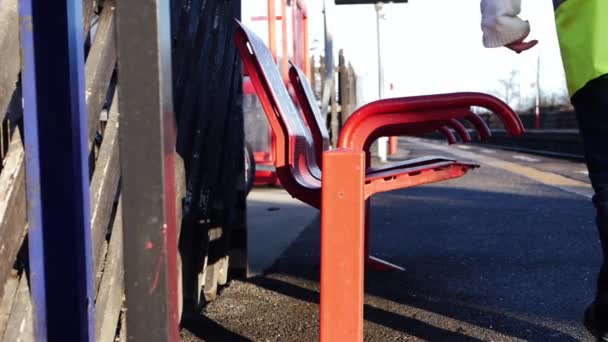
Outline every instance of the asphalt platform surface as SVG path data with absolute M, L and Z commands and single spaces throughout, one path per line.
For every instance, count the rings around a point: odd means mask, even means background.
M 456 180 L 378 195 L 372 199 L 372 250 L 374 255 L 407 268 L 404 272 L 366 272 L 365 341 L 592 341 L 581 324 L 582 312 L 592 297 L 596 275 L 600 262 L 600 252 L 584 165 L 574 162 L 494 150 L 472 145 L 447 148 L 434 142 L 410 139 L 400 141 L 401 156 L 442 155 L 466 159 L 475 155 L 482 167 Z M 186 341 L 318 341 L 319 220 L 317 213 L 288 198 L 276 203 L 259 199 L 260 194 L 271 191 L 275 197 L 281 190 L 257 189 L 250 200 L 250 208 L 258 208 L 250 218 L 250 242 L 257 242 L 249 257 L 259 270 L 248 280 L 233 280 L 222 291 L 218 299 L 207 306 L 202 315 L 185 322 L 181 338 Z

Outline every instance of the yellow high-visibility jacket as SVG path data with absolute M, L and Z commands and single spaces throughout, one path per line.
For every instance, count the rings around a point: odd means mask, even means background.
M 569 93 L 571 97 L 590 81 L 608 73 L 608 0 L 554 0 L 556 23 L 562 57 L 566 74 Z
M 590 81 L 608 73 L 608 0 L 553 0 L 555 11 L 557 28 L 565 71 L 570 95 L 573 95 Z M 521 10 L 521 0 L 481 0 L 483 42 L 486 47 L 496 47 L 503 46 L 520 38 L 529 32 L 530 28 L 527 22 L 518 17 Z

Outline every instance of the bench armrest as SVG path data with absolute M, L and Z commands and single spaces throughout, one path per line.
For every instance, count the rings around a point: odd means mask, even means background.
M 346 122 L 340 135 L 338 144 L 338 148 L 350 148 L 356 150 L 363 150 L 376 139 L 381 136 L 418 134 L 436 130 L 443 126 L 450 125 L 451 120 L 463 119 L 471 122 L 480 132 L 480 136 L 487 138 L 489 131 L 482 119 L 471 112 L 470 107 L 475 106 L 485 108 L 497 114 L 504 124 L 508 133 L 513 136 L 524 134 L 524 127 L 516 113 L 506 104 L 497 98 L 483 93 L 455 93 L 449 94 L 397 98 L 381 100 L 367 104 L 353 113 Z

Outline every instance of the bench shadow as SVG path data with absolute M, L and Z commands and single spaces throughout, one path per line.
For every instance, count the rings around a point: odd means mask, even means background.
M 400 249 L 407 250 L 391 254 L 388 261 L 416 266 L 414 272 L 366 273 L 366 294 L 439 315 L 514 338 L 536 341 L 576 341 L 581 331 L 570 333 L 572 327 L 556 328 L 537 322 L 537 317 L 545 322 L 573 322 L 579 304 L 583 306 L 592 293 L 594 262 L 588 261 L 597 259 L 592 245 L 597 243 L 594 228 L 591 222 L 592 210 L 587 200 L 579 199 L 513 194 L 465 189 L 428 186 L 386 194 L 406 201 L 403 209 L 420 218 L 414 222 L 406 221 L 406 227 L 395 227 L 400 221 L 394 219 L 381 229 L 372 228 L 372 250 L 391 252 Z M 253 284 L 284 295 L 314 303 L 319 301 L 318 292 L 268 277 L 283 275 L 319 283 L 319 225 L 318 220 L 304 230 L 267 272 L 265 276 L 248 279 Z M 365 320 L 427 340 L 448 340 L 477 339 L 433 326 L 423 321 L 365 305 Z M 589 217 L 589 226 L 582 230 L 580 218 L 568 218 L 569 213 L 554 214 L 552 206 L 582 212 L 581 217 Z M 509 297 L 503 302 L 498 302 L 500 295 L 511 292 L 503 286 L 515 288 L 530 286 L 528 292 Z M 390 207 L 384 209 L 374 207 L 372 211 L 372 219 L 397 216 Z M 489 245 L 478 247 L 468 238 L 480 239 L 481 233 L 495 236 Z M 487 271 L 496 265 L 507 268 L 511 273 L 507 279 L 499 271 Z M 427 241 L 414 252 L 408 250 L 417 242 L 405 243 L 409 240 Z M 444 242 L 430 249 L 428 241 L 438 237 Z M 457 252 L 447 251 L 452 242 L 457 245 Z M 378 202 L 380 207 L 392 199 L 381 198 Z M 453 280 L 469 282 L 464 285 L 454 285 Z M 550 227 L 552 236 L 549 240 L 545 236 Z M 554 284 L 562 271 L 564 279 Z M 564 287 L 556 293 L 552 290 L 559 286 Z M 511 213 L 517 211 L 518 217 L 510 217 Z M 482 210 L 482 215 L 469 215 Z M 427 228 L 433 228 L 431 237 Z M 494 279 L 480 281 L 484 277 Z M 581 282 L 581 274 L 586 280 Z
M 432 341 L 482 341 L 484 340 L 441 328 L 415 318 L 405 316 L 364 304 L 364 320 L 425 340 Z M 402 304 L 440 314 L 447 314 L 441 307 L 447 305 L 452 306 L 451 313 L 460 311 L 476 315 L 482 316 L 491 321 L 510 321 L 520 327 L 517 332 L 507 328 L 499 330 L 500 332 L 509 336 L 531 341 L 538 340 L 538 336 L 545 336 L 542 341 L 578 341 L 576 338 L 556 330 L 536 325 L 526 321 L 520 320 L 497 313 L 444 302 L 431 302 L 421 303 L 420 299 L 411 302 L 401 301 Z M 273 292 L 303 301 L 319 304 L 319 292 L 277 279 L 266 276 L 259 276 L 247 280 L 252 284 Z M 480 328 L 493 329 L 483 324 L 478 324 Z M 481 322 L 473 322 L 464 320 L 468 323 L 476 325 Z M 445 315 L 455 320 L 454 315 Z M 525 335 L 518 332 L 522 330 L 526 331 Z
M 403 316 L 398 314 L 373 307 L 366 304 L 364 307 L 364 317 L 366 321 L 372 322 L 425 340 L 434 341 L 455 341 L 476 342 L 481 340 L 469 336 L 443 329 L 413 318 Z M 316 304 L 319 304 L 319 293 L 315 291 L 283 281 L 277 279 L 260 276 L 248 280 L 248 282 L 264 289 L 296 299 Z
M 180 325 L 181 329 L 185 329 L 197 338 L 203 341 L 210 342 L 222 342 L 226 341 L 235 342 L 250 342 L 251 340 L 244 337 L 227 329 L 223 326 L 201 314 L 190 314 L 183 317 Z

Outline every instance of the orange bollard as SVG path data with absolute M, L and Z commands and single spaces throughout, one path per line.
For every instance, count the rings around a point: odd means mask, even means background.
M 364 284 L 364 214 L 365 194 L 364 190 L 365 170 L 364 152 L 356 152 L 345 149 L 337 149 L 323 153 L 323 169 L 321 207 L 321 271 L 320 294 L 320 342 L 349 341 L 363 341 L 363 306 Z
M 398 137 L 394 136 L 390 136 L 389 139 L 389 155 L 395 155 L 398 151 Z
M 269 34 L 268 39 L 268 46 L 273 56 L 273 60 L 277 61 L 276 33 L 276 10 L 275 8 L 276 4 L 276 0 L 268 0 L 267 9 L 268 7 L 268 23 L 269 27 L 268 34 Z
M 289 54 L 288 49 L 287 30 L 288 26 L 287 25 L 287 0 L 281 0 L 281 32 L 282 50 L 282 54 L 280 64 L 280 68 L 282 77 L 284 82 L 289 82 L 288 71 L 288 66 Z

